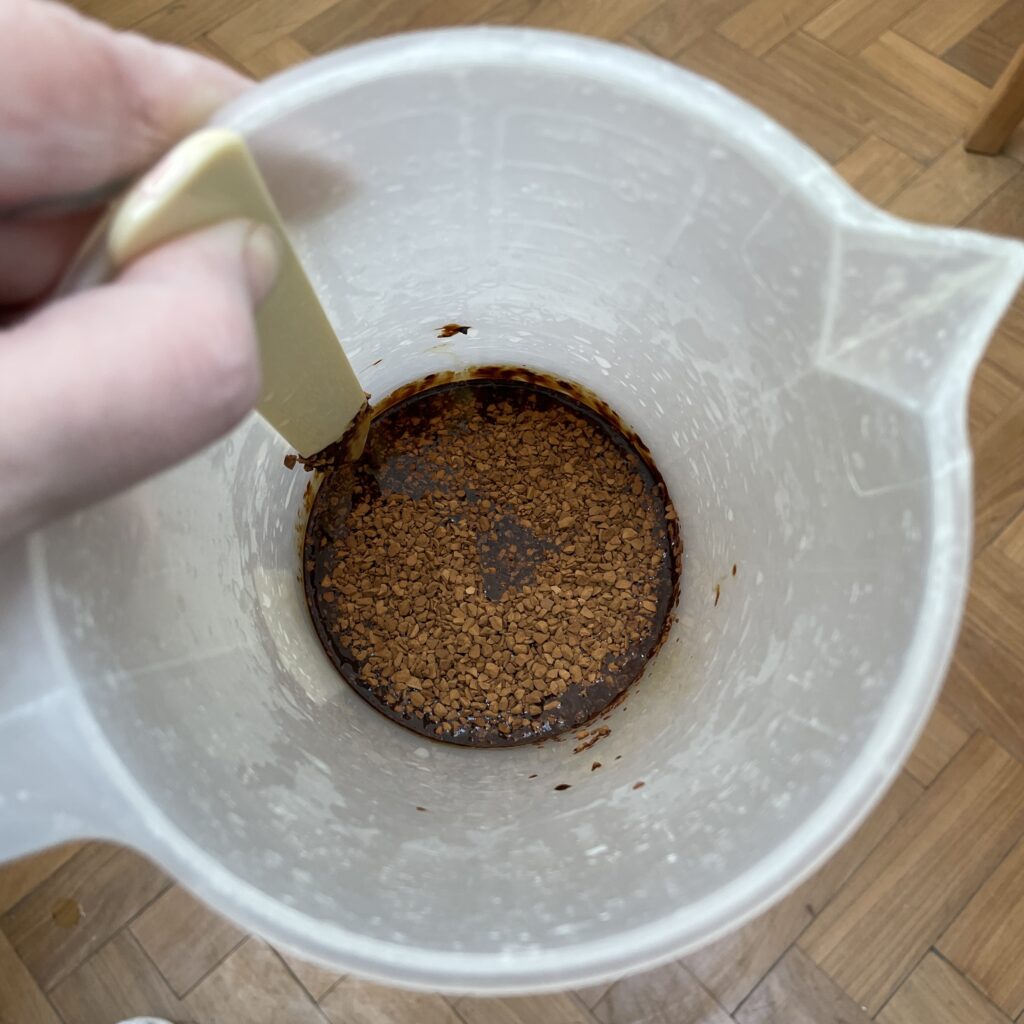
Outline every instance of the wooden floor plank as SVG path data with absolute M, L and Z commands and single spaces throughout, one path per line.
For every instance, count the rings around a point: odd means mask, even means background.
M 972 385 L 970 411 L 970 429 L 972 438 L 981 437 L 989 426 L 993 424 L 1018 397 L 1021 389 L 1019 383 L 1003 371 L 995 360 L 986 358 L 979 366 Z
M 1024 293 L 1019 293 L 1007 311 L 985 354 L 985 359 L 1024 389 Z
M 71 972 L 52 989 L 50 995 L 65 1024 L 110 1024 L 137 1016 L 150 1015 L 176 1019 L 186 1016 L 185 1010 L 162 976 L 130 933 L 122 930 Z
M 777 961 L 815 918 L 802 886 L 744 927 L 685 958 L 683 962 L 727 1011 L 732 1012 L 743 1002 Z
M 480 23 L 513 25 L 525 23 L 532 13 L 540 7 L 541 0 L 424 0 L 402 0 L 407 12 L 402 31 L 408 31 Z M 648 0 L 644 4 L 633 9 L 647 12 L 658 0 Z M 618 19 L 616 27 L 620 26 L 625 19 Z M 606 32 L 600 34 L 607 36 Z
M 797 947 L 793 947 L 775 966 L 734 1015 L 736 1024 L 824 1024 L 870 1024 L 871 1018 L 852 1000 Z
M 752 0 L 721 25 L 718 30 L 733 43 L 755 56 L 762 56 L 828 7 L 832 0 Z
M 1024 505 L 1024 459 L 1020 458 L 1020 453 L 1024 448 L 1024 394 L 1020 394 L 988 427 L 975 446 L 975 550 L 980 552 L 1014 519 Z M 1005 596 L 1008 588 L 1004 587 L 1000 589 Z
M 292 35 L 309 21 L 335 5 L 336 0 L 292 0 L 286 7 L 277 0 L 255 0 L 235 12 L 232 16 L 206 35 L 234 58 L 242 61 L 286 35 Z
M 274 949 L 277 954 L 296 977 L 313 999 L 318 1001 L 344 976 L 336 972 L 313 963 L 278 949 Z
M 159 869 L 134 852 L 95 842 L 86 845 L 15 906 L 0 918 L 0 928 L 7 936 L 25 964 L 44 990 L 52 987 L 104 943 L 171 884 Z
M 999 371 L 1019 388 L 1024 387 L 1024 333 L 1018 334 L 1009 325 L 1009 320 L 1004 320 L 1003 324 L 995 334 L 986 352 L 986 361 Z
M 601 1000 L 611 987 L 614 981 L 608 981 L 581 988 L 575 989 L 573 993 L 588 1009 L 592 1009 Z
M 928 787 L 966 743 L 970 734 L 958 721 L 941 706 L 936 706 L 924 731 L 907 762 L 906 771 L 923 786 Z
M 1013 51 L 1004 38 L 997 37 L 980 28 L 961 40 L 943 54 L 943 59 L 958 70 L 969 75 L 987 88 L 992 88 L 1000 75 L 1012 58 Z
M 39 885 L 78 851 L 84 843 L 69 843 L 38 852 L 0 866 L 0 915 L 8 910 Z
M 1012 58 L 1018 47 L 1024 43 L 1024 5 L 1018 0 L 1005 0 L 1002 6 L 976 28 L 943 53 L 943 60 L 959 70 L 970 75 L 990 89 Z
M 1003 1015 L 949 965 L 934 953 L 929 952 L 877 1017 L 878 1024 L 1010 1024 L 1009 1019 Z
M 249 938 L 194 988 L 184 1001 L 188 1014 L 199 1024 L 321 1024 L 326 1024 L 326 1017 L 278 956 L 264 941 L 254 938 Z M 354 1020 L 350 1024 L 363 1024 Z
M 937 944 L 938 951 L 959 971 L 964 974 L 1009 1018 L 1015 1019 L 1024 1012 L 1024 841 L 1020 841 L 974 896 Z
M 855 833 L 803 887 L 804 893 L 810 909 L 817 918 L 860 866 L 907 815 L 912 812 L 925 792 L 919 782 L 903 771 L 898 776 L 879 804 Z
M 131 932 L 175 992 L 181 997 L 243 941 L 246 934 L 201 903 L 176 884 L 165 892 L 130 924 Z
M 921 795 L 922 786 L 902 772 L 886 796 L 853 837 L 822 869 L 796 890 L 750 924 L 686 958 L 684 964 L 726 1010 L 732 1012 L 739 1006 L 787 949 L 825 907 L 836 892 Z
M 1024 569 L 1024 511 L 1022 511 L 1003 532 L 997 540 L 996 547 L 1011 561 L 1019 568 Z
M 922 171 L 922 165 L 888 142 L 871 135 L 839 161 L 835 166 L 836 171 L 865 198 L 878 205 L 883 205 L 913 180 Z
M 498 999 L 483 999 L 464 997 L 453 1002 L 458 1015 L 467 1024 L 595 1024 L 595 1019 L 581 1003 L 568 994 Z
M 244 66 L 248 73 L 259 81 L 308 59 L 312 55 L 299 42 L 290 36 L 285 36 L 273 41 L 269 45 L 245 58 Z
M 84 14 L 102 19 L 106 24 L 119 29 L 130 29 L 146 18 L 167 6 L 172 0 L 83 0 L 74 5 Z
M 979 231 L 1024 238 L 1024 170 L 1015 176 L 996 192 L 964 222 L 964 226 Z
M 244 75 L 249 75 L 248 68 L 240 61 L 236 59 L 211 40 L 208 36 L 202 36 L 189 43 L 189 49 L 228 66 Z
M 855 56 L 905 15 L 918 6 L 921 0 L 834 0 L 821 14 L 807 22 L 804 28 L 809 34 L 845 56 Z
M 620 980 L 612 986 L 592 1011 L 600 1024 L 711 1024 L 732 1024 L 728 1015 L 688 970 L 678 963 L 671 963 L 652 971 Z
M 967 217 L 1020 171 L 1020 164 L 1008 157 L 984 157 L 966 152 L 958 140 L 934 163 L 912 181 L 887 204 L 888 210 L 898 216 L 927 223 L 955 226 Z
M 874 850 L 799 941 L 801 948 L 870 1014 L 875 1014 L 1024 832 L 1024 766 L 986 736 L 978 734 L 969 741 L 919 801 Z
M 206 33 L 214 29 L 238 12 L 239 0 L 174 0 L 149 14 L 134 26 L 134 30 L 152 38 L 187 46 Z
M 895 25 L 895 30 L 907 39 L 936 54 L 941 54 L 967 35 L 1001 7 L 1005 0 L 924 0 Z
M 680 55 L 679 62 L 684 66 L 708 77 L 750 101 L 788 127 L 830 162 L 837 161 L 853 149 L 863 138 L 864 132 L 862 125 L 834 110 L 828 96 L 801 81 L 797 81 L 753 57 L 715 32 L 704 37 Z
M 976 728 L 984 729 L 1020 760 L 1024 760 L 1024 675 L 1021 671 L 1021 658 L 1024 653 L 1024 631 L 1016 611 L 1024 585 L 1024 568 L 1007 555 L 997 539 L 976 560 L 961 634 L 943 697 Z
M 384 987 L 351 977 L 337 984 L 321 1001 L 323 1012 L 331 1024 L 422 1024 L 464 1024 L 450 1003 L 439 995 L 406 991 Z
M 362 0 L 338 0 L 334 4 L 327 5 L 314 16 L 295 28 L 291 35 L 309 53 L 318 54 L 383 34 L 404 31 L 423 5 L 421 1 L 407 3 L 400 0 L 385 0 L 379 3 Z
M 864 134 L 872 133 L 886 140 L 915 159 L 927 162 L 941 154 L 958 137 L 959 127 L 952 122 L 942 119 L 926 105 L 882 79 L 861 60 L 843 56 L 805 33 L 798 32 L 781 43 L 764 58 L 766 63 L 827 98 L 834 115 L 859 125 Z
M 630 35 L 656 54 L 666 58 L 673 58 L 723 22 L 727 18 L 745 7 L 747 0 L 663 0 L 630 28 Z
M 979 109 L 988 97 L 988 89 L 969 76 L 952 67 L 940 58 L 896 33 L 889 30 L 864 48 L 860 56 L 880 77 L 919 101 L 943 119 L 965 128 L 973 123 Z
M 1024 760 L 1024 690 L 1019 671 L 1005 648 L 992 649 L 976 630 L 968 625 L 963 628 L 944 691 L 944 697 L 972 726 L 994 737 L 1015 757 Z
M 563 0 L 542 0 L 520 23 L 533 27 L 578 32 L 610 39 L 615 39 L 628 31 L 630 27 L 656 7 L 658 0 L 590 0 L 585 4 L 567 3 Z
M 56 1012 L 5 936 L 0 932 L 0 1024 L 61 1024 Z

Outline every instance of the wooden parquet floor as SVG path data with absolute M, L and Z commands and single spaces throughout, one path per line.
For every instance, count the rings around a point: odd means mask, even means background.
M 107 1024 L 143 1012 L 198 1024 L 800 1024 L 1024 1024 L 1024 298 L 1019 298 L 994 339 L 975 381 L 969 417 L 976 456 L 977 535 L 973 583 L 959 648 L 940 704 L 920 744 L 889 794 L 849 844 L 814 878 L 756 922 L 704 951 L 651 973 L 580 992 L 516 1000 L 451 999 L 388 990 L 300 963 L 217 918 L 149 864 L 130 852 L 96 842 L 56 849 L 0 869 L 0 1023 L 7 1024 Z M 864 195 L 904 217 L 1024 237 L 1024 132 L 1018 132 L 1001 158 L 967 156 L 959 143 L 975 109 L 1024 38 L 1024 0 L 352 0 L 78 0 L 80 9 L 115 26 L 196 48 L 260 78 L 315 54 L 383 33 L 458 23 L 513 23 L 578 31 L 621 41 L 699 71 L 759 105 L 822 154 Z

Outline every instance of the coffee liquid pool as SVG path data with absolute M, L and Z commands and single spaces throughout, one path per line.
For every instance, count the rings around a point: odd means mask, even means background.
M 504 746 L 543 739 L 583 725 L 615 701 L 639 676 L 665 636 L 678 592 L 681 547 L 676 516 L 662 480 L 639 440 L 628 436 L 611 415 L 533 374 L 505 380 L 496 369 L 484 376 L 414 389 L 374 417 L 362 458 L 327 470 L 311 509 L 303 544 L 305 593 L 316 632 L 339 674 L 370 704 L 395 722 L 432 738 L 465 745 Z

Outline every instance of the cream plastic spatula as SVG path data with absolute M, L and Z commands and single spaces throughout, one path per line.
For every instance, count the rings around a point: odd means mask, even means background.
M 341 438 L 356 423 L 348 448 L 352 457 L 361 453 L 368 418 L 359 414 L 366 409 L 366 397 L 288 239 L 275 205 L 241 136 L 224 129 L 211 128 L 199 131 L 182 141 L 133 187 L 113 214 L 107 233 L 108 252 L 115 267 L 120 267 L 155 246 L 196 229 L 233 218 L 245 218 L 270 225 L 278 237 L 281 260 L 278 280 L 256 314 L 263 374 L 263 391 L 256 408 L 302 457 L 315 454 Z

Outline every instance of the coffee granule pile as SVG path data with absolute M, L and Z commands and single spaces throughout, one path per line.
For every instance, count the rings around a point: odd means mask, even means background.
M 441 385 L 410 395 L 375 416 L 361 460 L 328 470 L 313 503 L 304 540 L 304 580 L 311 617 L 325 649 L 342 676 L 372 705 L 397 722 L 433 738 L 467 745 L 500 746 L 536 740 L 578 727 L 603 709 L 637 679 L 664 636 L 678 589 L 680 546 L 675 512 L 654 467 L 610 420 L 577 400 L 548 387 L 513 380 L 475 379 Z

